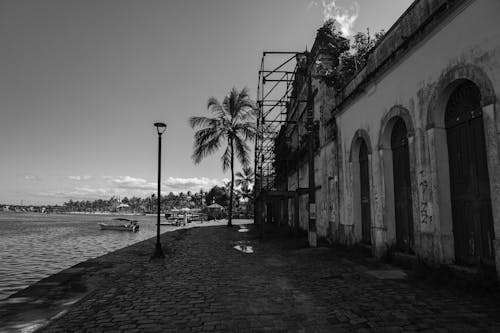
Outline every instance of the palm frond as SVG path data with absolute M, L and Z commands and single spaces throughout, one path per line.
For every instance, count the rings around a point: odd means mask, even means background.
M 248 88 L 244 87 L 239 93 L 237 99 L 237 105 L 236 105 L 238 109 L 251 110 L 255 109 L 256 108 L 256 104 L 251 99 L 248 92 Z
M 195 164 L 199 164 L 203 158 L 214 153 L 216 151 L 217 151 L 221 144 L 221 141 L 222 137 L 220 136 L 216 136 L 204 142 L 195 142 L 194 149 L 194 151 L 192 155 L 192 159 L 194 160 Z
M 250 98 L 249 93 L 249 91 L 247 87 L 245 87 L 239 92 L 238 96 L 238 100 L 243 100 L 248 99 Z M 235 92 L 237 92 L 237 91 L 234 87 Z
M 235 97 L 233 91 L 233 89 L 224 99 L 222 104 L 229 118 L 231 119 L 233 118 L 234 110 L 234 101 Z
M 244 140 L 247 140 L 252 141 L 256 138 L 257 134 L 258 133 L 256 124 L 250 122 L 247 122 L 243 123 L 239 123 L 234 126 L 234 129 L 238 136 L 242 136 Z
M 221 158 L 222 166 L 222 168 L 224 172 L 228 170 L 226 169 L 229 169 L 231 165 L 231 149 L 229 145 L 228 146 L 225 151 Z
M 191 127 L 191 128 L 202 127 L 212 127 L 216 125 L 219 120 L 218 118 L 213 118 L 202 116 L 193 116 L 189 118 L 189 123 Z
M 255 122 L 256 120 L 256 112 L 251 107 L 247 106 L 243 106 L 239 108 L 240 111 L 236 113 L 234 120 L 235 120 L 234 123 L 249 122 Z
M 210 97 L 207 102 L 207 109 L 210 109 L 212 106 L 217 105 L 221 105 L 217 98 L 213 97 Z
M 248 114 L 251 115 L 256 112 L 255 111 L 257 107 L 255 102 L 249 99 L 245 99 L 243 100 L 239 100 L 238 108 L 246 110 L 246 113 L 250 113 Z
M 253 169 L 250 167 L 243 167 L 243 172 L 240 171 L 235 174 L 236 178 L 235 182 L 237 186 L 241 186 L 242 190 L 244 189 L 248 189 L 249 185 L 253 183 L 253 179 L 254 175 Z
M 194 145 L 197 146 L 201 145 L 207 142 L 212 140 L 216 137 L 222 137 L 220 128 L 214 127 L 208 127 L 198 130 L 195 134 L 194 138 L 195 140 Z
M 236 137 L 234 141 L 234 143 L 236 151 L 236 155 L 241 164 L 245 167 L 247 167 L 250 163 L 250 158 L 249 156 L 250 150 L 248 146 L 245 141 L 238 137 Z
M 245 178 L 250 179 L 254 177 L 254 172 L 252 168 L 250 167 L 247 167 L 243 168 L 243 173 L 244 171 Z
M 225 116 L 225 112 L 224 107 L 215 97 L 210 97 L 207 103 L 207 109 L 209 110 L 218 117 L 223 117 Z

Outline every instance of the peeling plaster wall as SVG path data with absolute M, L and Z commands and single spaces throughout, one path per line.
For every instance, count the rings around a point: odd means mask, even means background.
M 409 132 L 410 170 L 415 247 L 417 254 L 431 261 L 451 263 L 454 259 L 454 244 L 449 193 L 449 179 L 445 130 L 436 124 L 444 115 L 433 109 L 441 107 L 449 85 L 457 79 L 472 79 L 483 92 L 483 116 L 485 127 L 487 155 L 495 233 L 497 267 L 500 267 L 500 159 L 499 152 L 500 118 L 500 19 L 500 2 L 496 0 L 467 0 L 455 2 L 449 15 L 430 24 L 432 31 L 416 36 L 409 48 L 398 52 L 385 66 L 381 73 L 370 76 L 391 48 L 397 50 L 398 39 L 406 36 L 403 31 L 412 31 L 417 25 L 413 20 L 424 22 L 431 9 L 444 5 L 440 0 L 422 0 L 414 3 L 408 15 L 400 19 L 385 41 L 375 51 L 372 60 L 344 91 L 343 97 L 353 92 L 363 83 L 362 91 L 348 100 L 334 96 L 331 89 L 314 80 L 313 85 L 319 90 L 314 103 L 315 118 L 320 120 L 320 150 L 315 156 L 315 175 L 318 236 L 347 244 L 361 241 L 360 214 L 354 211 L 359 208 L 358 173 L 350 152 L 357 132 L 361 129 L 369 142 L 369 160 L 372 251 L 376 256 L 382 255 L 395 240 L 395 225 L 390 134 L 395 115 L 404 118 Z M 299 194 L 296 199 L 289 199 L 289 203 L 298 202 L 297 212 L 290 204 L 288 224 L 293 225 L 293 215 L 298 214 L 300 229 L 308 230 L 308 194 Z M 288 189 L 292 191 L 308 188 L 308 165 L 306 160 L 288 176 Z M 336 140 L 326 138 L 326 124 L 336 103 L 341 103 L 341 108 L 336 114 Z M 306 122 L 302 115 L 299 126 Z M 428 11 L 417 12 L 423 8 Z
M 354 201 L 353 192 L 354 177 L 352 165 L 349 159 L 352 140 L 357 130 L 362 129 L 367 132 L 372 145 L 371 168 L 372 239 L 375 253 L 381 254 L 395 239 L 395 224 L 390 200 L 392 179 L 387 179 L 388 165 L 384 165 L 384 155 L 388 154 L 385 134 L 390 136 L 390 128 L 384 133 L 388 113 L 399 114 L 408 112 L 408 120 L 414 129 L 409 139 L 415 246 L 418 254 L 431 260 L 448 262 L 453 260 L 453 240 L 452 230 L 442 230 L 442 225 L 450 223 L 438 209 L 446 209 L 445 204 L 436 200 L 438 191 L 450 191 L 444 175 L 436 181 L 436 173 L 447 174 L 448 170 L 439 170 L 436 163 L 435 139 L 428 129 L 428 117 L 429 105 L 440 81 L 453 69 L 467 66 L 471 65 L 483 71 L 491 83 L 496 96 L 490 112 L 484 112 L 487 131 L 490 178 L 498 260 L 500 256 L 500 199 L 500 166 L 498 152 L 500 77 L 500 2 L 496 0 L 467 1 L 454 13 L 439 24 L 431 34 L 393 64 L 389 70 L 368 85 L 363 92 L 341 110 L 337 119 L 341 150 L 339 154 L 340 173 L 336 175 L 332 167 L 332 144 L 323 146 L 317 160 L 317 184 L 322 184 L 316 199 L 320 211 L 318 215 L 318 235 L 326 235 L 331 227 L 332 237 L 346 243 L 360 241 L 360 235 L 355 232 L 355 225 L 362 222 L 353 218 Z M 340 185 L 340 223 L 331 219 L 335 208 L 332 180 L 337 176 Z M 395 105 L 403 111 L 395 110 Z

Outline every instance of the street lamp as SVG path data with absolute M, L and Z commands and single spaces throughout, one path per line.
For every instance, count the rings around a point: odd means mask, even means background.
M 161 202 L 160 201 L 161 195 L 160 191 L 161 175 L 161 135 L 165 132 L 167 125 L 164 123 L 158 122 L 153 124 L 156 127 L 158 135 L 158 176 L 157 199 L 157 231 L 156 246 L 155 251 L 152 258 L 163 258 L 165 257 L 160 241 L 160 206 Z

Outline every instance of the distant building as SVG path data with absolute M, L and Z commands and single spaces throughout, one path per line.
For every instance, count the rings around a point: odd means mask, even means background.
M 118 212 L 129 212 L 131 210 L 130 205 L 125 203 L 120 203 L 122 204 L 119 204 L 116 208 Z

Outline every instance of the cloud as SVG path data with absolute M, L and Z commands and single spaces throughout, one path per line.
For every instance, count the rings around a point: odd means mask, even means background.
M 22 174 L 22 178 L 25 180 L 30 181 L 41 181 L 42 179 L 38 176 L 31 174 L 25 174 L 23 176 Z
M 107 177 L 111 184 L 119 188 L 125 189 L 140 190 L 148 190 L 150 191 L 156 189 L 156 184 L 153 182 L 148 182 L 147 180 L 140 178 L 136 178 L 129 176 L 122 176 L 118 177 Z
M 201 188 L 205 189 L 209 189 L 214 186 L 222 184 L 222 180 L 206 178 L 207 177 L 196 178 L 198 177 L 188 178 L 178 178 L 168 177 L 164 183 L 165 187 L 175 189 L 182 191 L 186 191 L 186 189 L 192 190 L 194 189 L 198 190 Z
M 319 6 L 317 5 L 319 4 L 315 1 L 310 1 L 307 7 L 307 10 L 309 10 L 313 7 Z
M 357 1 L 353 1 L 349 7 L 345 8 L 337 5 L 335 0 L 327 0 L 329 1 L 322 0 L 321 5 L 323 9 L 323 18 L 325 22 L 331 19 L 335 20 L 341 32 L 345 36 L 351 36 L 353 33 L 353 28 L 354 24 L 358 17 L 360 7 Z
M 59 190 L 43 192 L 36 193 L 37 196 L 55 198 L 79 200 L 107 199 L 117 194 L 110 189 L 104 188 L 81 187 L 77 187 L 69 190 Z
M 201 188 L 205 189 L 209 189 L 214 186 L 223 184 L 223 180 L 213 179 L 205 177 L 193 177 L 189 178 L 171 177 L 167 177 L 162 183 L 162 190 L 176 192 L 197 191 Z M 144 179 L 127 176 L 113 178 L 109 176 L 105 178 L 117 187 L 123 189 L 149 191 L 153 191 L 157 190 L 157 183 L 153 181 L 148 181 Z
M 92 176 L 88 175 L 80 176 L 70 176 L 72 175 L 65 177 L 70 180 L 79 181 L 86 180 L 84 181 L 92 179 Z
M 72 188 L 49 191 L 36 193 L 37 196 L 47 197 L 66 200 L 84 200 L 107 199 L 113 196 L 125 197 L 138 196 L 143 198 L 157 192 L 157 183 L 154 181 L 149 181 L 145 179 L 129 176 L 102 176 L 100 182 L 96 181 L 100 178 L 94 178 L 95 186 L 91 185 L 79 186 Z M 203 177 L 192 177 L 188 178 L 172 177 L 168 177 L 162 183 L 161 191 L 163 195 L 172 192 L 176 193 L 189 191 L 196 192 L 201 189 L 208 190 L 216 185 L 220 186 L 229 179 L 219 179 Z M 73 180 L 84 180 L 83 176 L 68 176 L 67 178 Z

